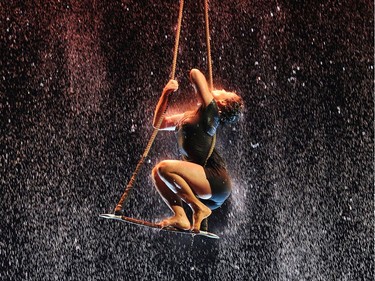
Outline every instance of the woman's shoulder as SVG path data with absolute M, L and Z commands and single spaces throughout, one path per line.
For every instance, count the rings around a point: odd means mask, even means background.
M 219 110 L 218 107 L 217 103 L 216 103 L 215 99 L 212 99 L 210 103 L 208 105 L 204 106 L 202 106 L 202 112 L 207 115 L 214 115 L 214 116 L 218 115 Z
M 219 114 L 217 105 L 214 99 L 212 99 L 212 100 L 205 108 L 200 118 L 202 122 L 207 133 L 211 136 L 215 135 L 220 122 Z

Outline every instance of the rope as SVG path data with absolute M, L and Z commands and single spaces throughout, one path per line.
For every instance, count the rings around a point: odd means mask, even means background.
M 209 8 L 208 1 L 210 0 L 205 0 L 205 26 L 206 36 L 207 56 L 207 62 L 208 70 L 209 82 L 208 80 L 209 90 L 212 91 L 213 89 L 213 82 L 212 65 L 211 52 L 210 41 L 209 20 Z M 213 137 L 211 147 L 207 157 L 205 161 L 204 166 L 206 166 L 208 160 L 211 156 L 213 152 L 216 142 L 216 133 Z M 206 231 L 208 231 L 208 218 L 206 218 L 202 221 L 201 226 L 201 230 Z
M 210 41 L 209 20 L 209 8 L 208 1 L 210 0 L 205 0 L 204 4 L 205 12 L 205 31 L 206 37 L 207 55 L 209 80 L 208 84 L 209 86 L 209 90 L 212 91 L 213 89 L 213 82 L 212 67 L 211 52 Z M 216 140 L 216 133 L 213 137 L 211 146 L 207 157 L 205 161 L 204 166 L 206 166 L 208 160 L 211 156 L 213 152 L 215 146 Z
M 173 57 L 172 70 L 171 75 L 171 79 L 173 79 L 175 78 L 175 74 L 177 62 L 178 48 L 180 36 L 181 27 L 182 19 L 183 12 L 184 0 L 180 0 L 180 4 L 178 20 L 177 27 L 176 35 L 175 40 L 175 44 Z
M 210 40 L 209 21 L 209 8 L 208 1 L 210 0 L 205 0 L 205 26 L 206 36 L 207 56 L 208 71 L 209 79 L 209 88 L 212 92 L 213 88 L 213 83 L 212 66 L 211 53 Z
M 137 175 L 141 168 L 144 163 L 144 161 L 147 156 L 154 141 L 159 130 L 165 115 L 168 105 L 167 107 L 158 121 L 155 127 L 147 145 L 145 150 L 138 163 L 135 170 L 132 175 L 132 176 L 127 185 L 118 203 L 115 208 L 114 213 L 117 215 L 122 215 L 123 211 L 123 205 L 129 194 L 134 185 Z M 180 35 L 183 10 L 184 0 L 180 0 L 180 6 L 178 20 L 176 35 L 175 42 L 173 59 L 172 68 L 171 79 L 174 79 L 177 61 L 178 48 Z

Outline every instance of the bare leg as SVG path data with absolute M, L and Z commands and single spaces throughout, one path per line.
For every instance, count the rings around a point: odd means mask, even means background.
M 155 167 L 152 172 L 152 176 L 156 187 L 159 193 L 162 197 L 166 204 L 167 204 L 174 214 L 171 218 L 166 219 L 159 223 L 163 227 L 170 226 L 174 226 L 181 229 L 187 230 L 191 228 L 189 219 L 187 217 L 182 205 L 181 199 L 174 193 L 172 191 L 160 178 Z
M 200 201 L 197 197 L 204 199 L 207 199 L 211 197 L 211 188 L 206 178 L 204 170 L 202 166 L 190 162 L 171 160 L 170 160 L 160 162 L 155 169 L 159 178 L 171 192 L 167 193 L 165 190 L 162 196 L 166 199 L 167 204 L 172 208 L 176 205 L 176 198 L 180 198 L 188 204 L 193 211 L 193 224 L 192 229 L 196 231 L 200 229 L 200 225 L 203 219 L 207 217 L 211 214 L 211 210 Z M 154 177 L 158 190 L 159 188 L 157 178 Z M 165 198 L 164 195 L 168 195 Z

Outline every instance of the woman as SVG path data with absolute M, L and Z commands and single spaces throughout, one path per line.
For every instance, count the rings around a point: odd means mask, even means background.
M 185 230 L 199 231 L 202 220 L 210 216 L 211 211 L 221 206 L 231 193 L 231 183 L 223 160 L 214 148 L 216 131 L 220 123 L 236 122 L 243 107 L 242 99 L 234 93 L 223 91 L 210 91 L 204 75 L 198 69 L 192 69 L 190 73 L 190 79 L 201 101 L 200 107 L 196 110 L 165 117 L 160 126 L 160 130 L 172 130 L 176 132 L 179 150 L 183 160 L 166 160 L 157 164 L 152 171 L 152 177 L 159 193 L 173 212 L 173 216 L 158 223 L 163 227 L 173 226 Z M 170 80 L 164 89 L 156 108 L 153 122 L 154 128 L 166 109 L 169 95 L 178 89 L 178 83 L 174 80 Z M 193 212 L 192 227 L 182 205 L 182 201 L 189 205 Z

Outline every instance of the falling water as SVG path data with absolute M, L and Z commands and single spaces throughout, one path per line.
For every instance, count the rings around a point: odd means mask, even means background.
M 246 111 L 237 125 L 224 127 L 219 133 L 218 144 L 233 180 L 233 193 L 230 199 L 210 217 L 209 228 L 222 238 L 216 241 L 170 233 L 99 219 L 98 214 L 112 211 L 133 171 L 151 135 L 153 110 L 171 69 L 175 27 L 179 1 L 90 1 L 23 1 L 10 0 L 0 3 L 1 60 L 0 83 L 2 119 L 0 255 L 0 280 L 370 280 L 374 273 L 373 160 L 373 90 L 374 73 L 373 52 L 373 2 L 368 0 L 352 1 L 324 1 L 210 1 L 210 12 L 214 82 L 216 86 L 236 91 L 245 99 Z M 170 112 L 178 112 L 195 103 L 193 91 L 189 85 L 188 72 L 192 66 L 206 71 L 203 1 L 186 1 L 176 75 L 182 89 L 171 100 Z M 151 184 L 151 168 L 162 159 L 177 159 L 175 135 L 161 131 L 155 141 L 125 208 L 129 216 L 157 222 L 170 213 Z

